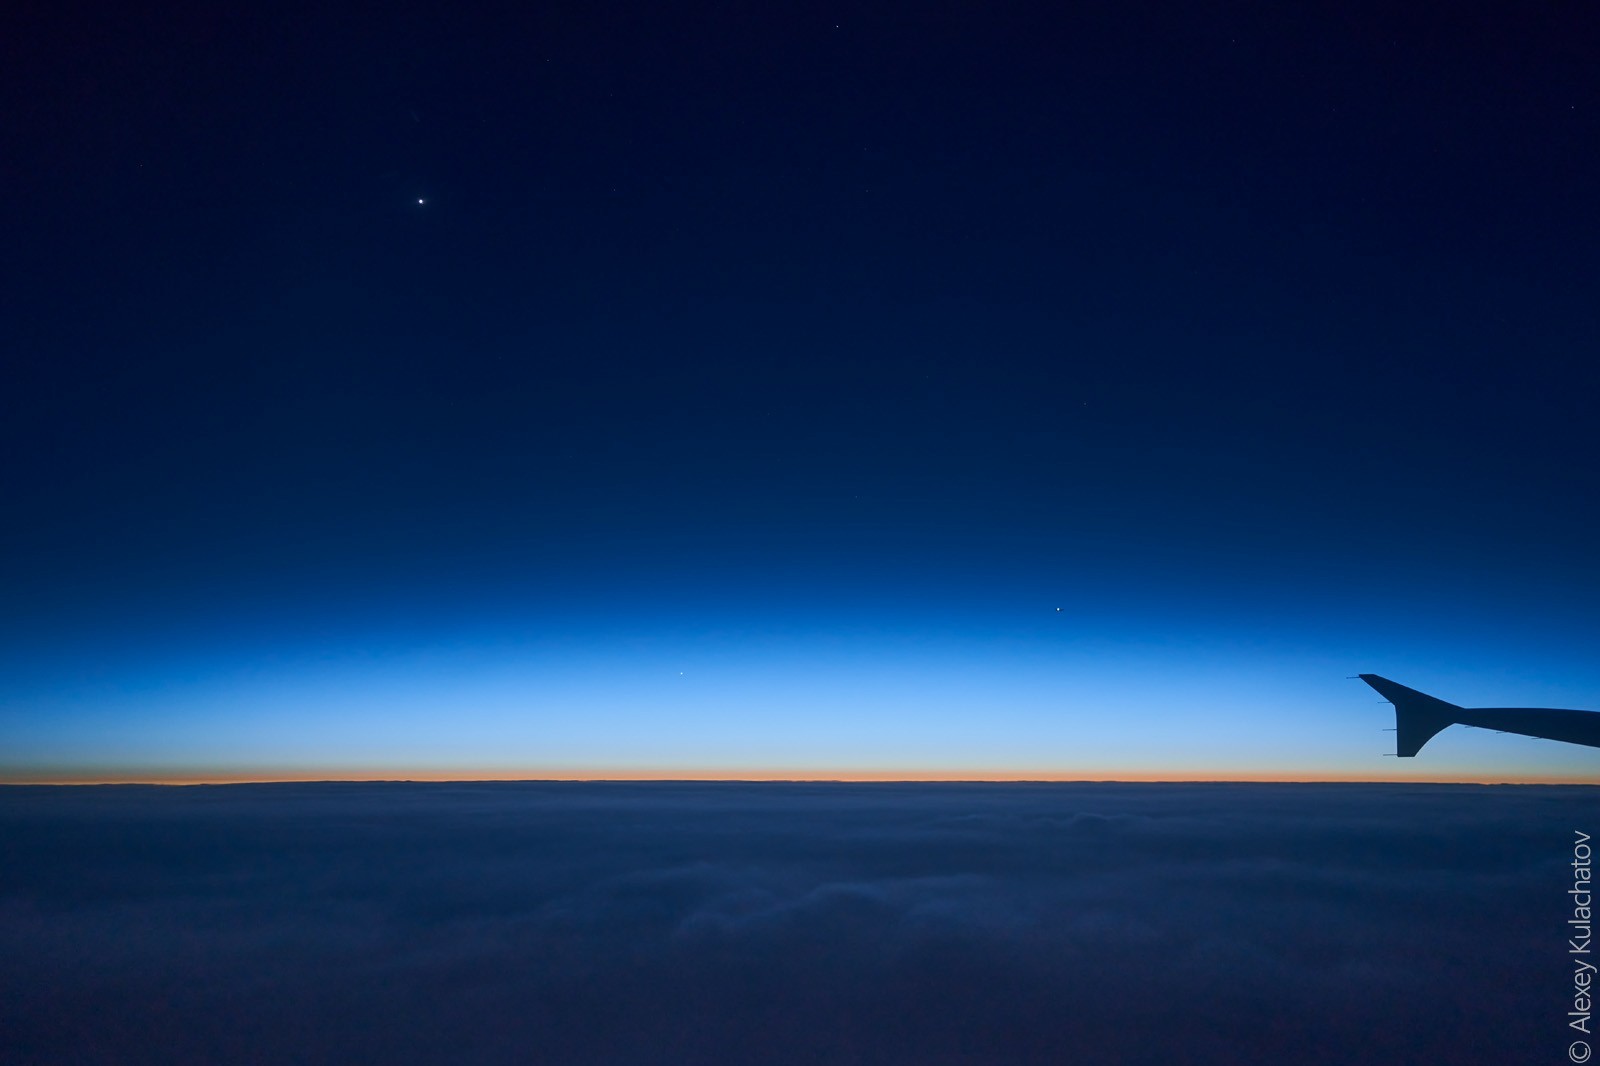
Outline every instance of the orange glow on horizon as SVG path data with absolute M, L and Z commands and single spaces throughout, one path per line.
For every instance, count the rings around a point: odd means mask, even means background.
M 1461 773 L 1440 775 L 1314 771 L 1190 770 L 1070 770 L 1036 771 L 969 769 L 946 770 L 886 769 L 701 769 L 636 767 L 520 770 L 463 767 L 447 769 L 350 769 L 285 770 L 269 769 L 226 771 L 179 770 L 155 772 L 88 770 L 80 772 L 0 772 L 0 785 L 107 785 L 111 784 L 204 785 L 259 783 L 394 782 L 461 783 L 521 781 L 612 782 L 678 781 L 682 782 L 997 783 L 1013 782 L 1062 783 L 1382 783 L 1598 785 L 1597 779 L 1562 775 Z

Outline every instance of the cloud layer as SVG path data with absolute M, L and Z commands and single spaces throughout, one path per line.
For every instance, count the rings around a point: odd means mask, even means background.
M 1566 1046 L 1571 969 L 1564 945 L 1573 830 L 1595 831 L 1593 790 L 1578 788 L 1371 785 L 532 784 L 358 784 L 0 789 L 0 1029 L 19 1063 L 75 1062 L 1144 1063 L 1519 1061 L 1542 1047 L 1558 1058 Z

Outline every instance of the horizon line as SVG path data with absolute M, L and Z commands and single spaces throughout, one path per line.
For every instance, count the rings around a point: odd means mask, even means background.
M 380 783 L 762 783 L 1200 783 L 1295 783 L 1600 785 L 1600 778 L 1560 774 L 1521 774 L 1449 773 L 1439 776 L 1406 776 L 1352 772 L 1258 772 L 1114 771 L 1106 774 L 1080 771 L 900 771 L 870 770 L 708 771 L 660 770 L 524 772 L 464 769 L 451 771 L 291 771 L 273 770 L 222 772 L 189 771 L 116 773 L 101 771 L 0 773 L 0 786 L 80 786 L 125 785 L 176 786 L 247 784 Z

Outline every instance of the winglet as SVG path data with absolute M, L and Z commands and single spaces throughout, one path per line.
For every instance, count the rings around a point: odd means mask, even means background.
M 1462 709 L 1458 706 L 1414 690 L 1375 674 L 1358 674 L 1360 678 L 1395 706 L 1397 753 L 1400 757 L 1414 757 L 1426 742 L 1449 725 L 1457 723 Z

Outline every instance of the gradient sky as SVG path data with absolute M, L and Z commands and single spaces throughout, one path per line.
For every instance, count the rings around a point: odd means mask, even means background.
M 1454 728 L 1407 762 L 1392 759 L 1391 709 L 1350 674 L 1373 671 L 1460 704 L 1600 707 L 1600 481 L 1594 431 L 1600 345 L 1600 89 L 1593 13 L 1512 5 L 1206 6 L 1118 4 L 941 8 L 581 4 L 277 8 L 254 13 L 51 4 L 7 16 L 0 61 L 0 449 L 0 779 L 22 780 L 371 776 L 952 776 L 1596 779 L 1593 750 Z

